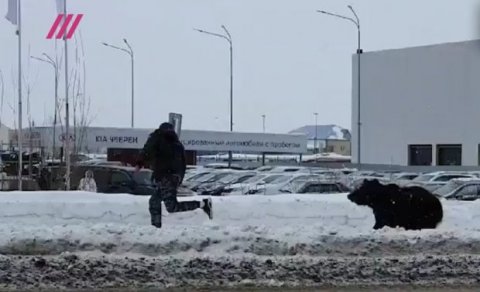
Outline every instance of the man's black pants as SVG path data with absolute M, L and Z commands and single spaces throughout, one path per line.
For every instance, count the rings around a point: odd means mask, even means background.
M 200 207 L 200 201 L 188 201 L 178 202 L 177 197 L 177 188 L 179 185 L 179 179 L 173 175 L 169 177 L 165 177 L 161 179 L 157 182 L 157 188 L 155 194 L 152 195 L 149 201 L 149 209 L 151 216 L 151 224 L 157 227 L 161 227 L 162 217 L 162 200 L 164 203 L 166 208 L 169 213 L 173 213 L 189 211 L 194 210 Z

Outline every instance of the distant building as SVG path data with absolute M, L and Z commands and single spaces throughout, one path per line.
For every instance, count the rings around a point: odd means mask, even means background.
M 325 141 L 325 148 L 324 152 L 340 154 L 340 155 L 349 156 L 351 155 L 351 141 L 349 140 L 340 140 L 328 139 L 326 140 Z
M 307 125 L 300 128 L 290 131 L 289 134 L 302 134 L 306 135 L 308 140 L 307 145 L 307 149 L 309 153 L 322 152 L 328 152 L 335 153 L 347 156 L 351 155 L 351 135 L 349 130 L 336 125 Z M 315 146 L 315 140 L 317 141 Z

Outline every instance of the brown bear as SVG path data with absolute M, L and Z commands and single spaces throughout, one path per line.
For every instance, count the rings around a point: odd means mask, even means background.
M 395 184 L 382 185 L 377 179 L 369 180 L 365 179 L 359 188 L 356 189 L 348 195 L 348 199 L 358 205 L 371 207 L 375 217 L 375 221 L 374 229 L 382 229 L 385 225 L 393 228 L 402 227 L 408 230 L 435 229 L 442 220 L 443 216 L 443 210 L 442 205 L 439 199 L 431 193 L 423 188 L 414 186 L 410 187 L 400 187 Z

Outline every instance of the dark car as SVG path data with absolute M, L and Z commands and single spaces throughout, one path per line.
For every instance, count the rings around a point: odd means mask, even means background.
M 71 181 L 71 189 L 78 189 L 79 182 L 84 176 L 86 171 L 89 170 L 93 172 L 97 187 L 97 192 L 102 193 L 125 193 L 137 195 L 151 195 L 155 192 L 155 188 L 152 182 L 152 171 L 148 169 L 143 169 L 137 172 L 136 172 L 134 167 L 106 166 L 87 165 L 83 166 L 76 166 L 72 172 Z

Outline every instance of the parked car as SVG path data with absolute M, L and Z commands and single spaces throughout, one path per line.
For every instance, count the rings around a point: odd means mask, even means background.
M 275 166 L 274 168 L 269 171 L 272 173 L 290 173 L 295 172 L 308 171 L 308 168 L 306 167 L 285 166 Z
M 397 181 L 398 180 L 408 180 L 410 181 L 418 177 L 419 175 L 418 173 L 406 172 L 402 172 L 393 175 L 393 180 Z
M 84 177 L 86 170 L 90 170 L 93 172 L 97 187 L 97 192 L 102 193 L 125 193 L 137 195 L 152 195 L 155 191 L 155 186 L 152 181 L 152 171 L 148 169 L 143 169 L 137 172 L 134 167 L 106 166 L 89 165 L 87 166 L 78 166 L 73 169 L 71 177 L 71 189 L 78 189 L 79 180 Z
M 210 170 L 208 171 L 203 171 L 196 173 L 195 172 L 186 174 L 184 180 L 184 184 L 187 186 L 192 183 L 199 181 L 201 178 L 206 176 L 212 173 L 214 171 Z
M 224 188 L 222 195 L 243 195 L 247 193 L 250 189 L 254 189 L 257 184 L 263 183 L 267 184 L 281 177 L 284 177 L 284 174 L 280 173 L 262 173 L 247 180 L 242 183 L 233 184 Z
M 291 172 L 297 172 L 306 170 L 311 169 L 306 167 L 292 166 L 278 166 L 268 165 L 266 166 L 262 166 L 256 169 L 257 172 L 262 173 L 272 173 Z
M 472 179 L 468 178 L 466 179 L 453 179 L 441 187 L 435 190 L 434 194 L 440 197 L 447 199 L 461 200 L 470 201 L 476 200 L 480 198 L 480 179 Z
M 207 184 L 213 183 L 225 177 L 234 173 L 236 172 L 229 170 L 220 170 L 211 173 L 205 176 L 204 176 L 197 181 L 193 182 L 189 182 L 188 184 L 184 184 L 193 191 L 197 191 L 202 185 Z
M 18 177 L 14 176 L 7 176 L 6 173 L 2 172 L 1 174 L 0 183 L 0 191 L 15 191 L 19 189 L 18 181 Z M 39 191 L 40 189 L 38 183 L 35 179 L 31 179 L 27 177 L 22 177 L 22 190 L 25 191 Z
M 344 169 L 339 169 L 339 171 L 346 175 L 352 174 L 353 173 L 359 170 L 347 168 L 342 168 Z
M 368 177 L 370 176 L 364 176 L 362 177 L 358 177 L 353 181 L 349 181 L 348 184 L 345 185 L 351 189 L 355 189 L 359 187 L 364 181 L 365 179 L 368 180 L 374 180 L 374 179 L 378 180 L 381 184 L 386 184 L 391 183 L 391 180 L 389 178 L 374 176 Z
M 81 166 L 123 166 L 122 162 L 116 161 L 108 161 L 101 159 L 90 159 L 92 160 L 88 160 L 76 162 L 76 165 Z
M 346 193 L 350 192 L 350 189 L 342 183 L 329 181 L 302 181 L 281 189 L 280 190 L 281 193 L 286 193 L 309 194 L 327 194 L 342 193 Z
M 258 184 L 254 187 L 249 189 L 246 193 L 250 195 L 253 194 L 274 195 L 280 193 L 280 189 L 292 183 L 299 182 L 299 181 L 303 182 L 305 181 L 319 179 L 320 177 L 319 175 L 301 174 L 288 174 L 277 178 L 269 183 L 262 183 L 262 182 Z
M 225 188 L 230 185 L 243 183 L 252 177 L 256 176 L 256 172 L 238 172 L 224 177 L 215 182 L 211 183 L 204 184 L 198 187 L 197 192 L 202 195 L 221 196 Z
M 244 170 L 245 168 L 241 166 L 236 164 L 232 164 L 229 166 L 228 167 L 228 163 L 211 163 L 203 166 L 205 167 L 203 168 L 216 169 L 222 169 L 239 170 Z
M 423 174 L 412 180 L 410 183 L 406 184 L 406 186 L 419 186 L 424 188 L 432 192 L 444 185 L 449 181 L 453 179 L 460 178 L 479 178 L 472 174 L 467 173 L 463 172 L 445 172 L 435 172 Z

